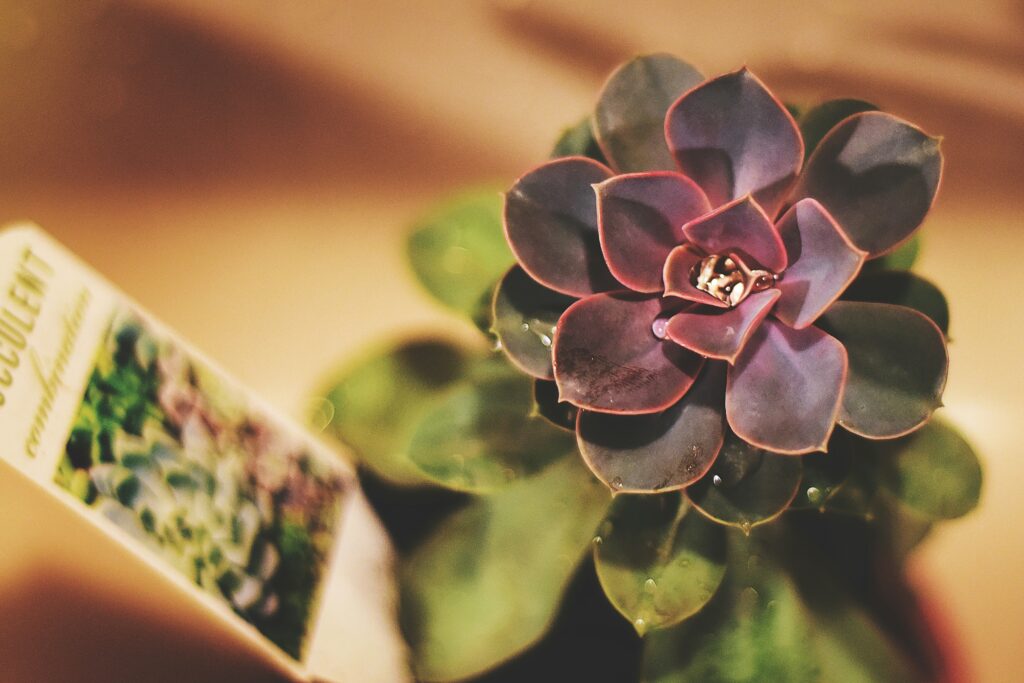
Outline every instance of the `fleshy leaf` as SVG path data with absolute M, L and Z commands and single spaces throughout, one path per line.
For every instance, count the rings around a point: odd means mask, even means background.
M 818 202 L 811 199 L 803 199 L 787 211 L 777 225 L 789 259 L 789 265 L 783 277 L 776 285 L 782 295 L 774 311 L 775 316 L 792 327 L 801 329 L 813 323 L 847 287 L 857 275 L 865 259 L 865 253 L 854 246 L 833 219 Z
M 787 267 L 787 255 L 781 238 L 764 210 L 748 195 L 726 205 L 685 225 L 682 230 L 688 240 L 707 254 L 721 254 L 738 253 L 750 267 L 758 266 L 779 274 Z
M 721 526 L 709 522 L 690 508 L 679 493 L 670 493 L 656 496 L 623 495 L 616 498 L 595 542 L 594 555 L 597 574 L 610 602 L 634 627 L 642 637 L 648 630 L 672 626 L 695 614 L 711 599 L 725 575 L 726 531 Z
M 855 244 L 871 256 L 887 253 L 907 239 L 921 223 L 932 205 L 941 173 L 942 159 L 937 139 L 929 137 L 919 129 L 883 112 L 866 112 L 846 118 L 827 135 L 809 159 L 796 192 L 796 197 L 812 197 L 821 202 Z
M 416 224 L 406 246 L 409 261 L 416 276 L 429 293 L 446 306 L 466 315 L 473 315 L 480 296 L 489 289 L 514 261 L 502 231 L 500 193 L 495 189 L 465 194 L 442 206 Z
M 719 523 L 738 527 L 747 532 L 754 527 L 772 520 L 786 510 L 794 499 L 801 481 L 801 462 L 799 458 L 771 453 L 747 444 L 731 432 L 727 437 L 718 458 L 707 475 L 686 490 L 687 497 L 706 516 Z
M 513 266 L 501 281 L 495 292 L 493 302 L 493 330 L 504 351 L 513 364 L 531 376 L 543 379 L 553 379 L 551 352 L 556 325 L 561 315 L 575 300 L 546 288 L 532 280 L 519 266 Z
M 521 479 L 493 494 L 475 500 L 442 523 L 427 541 L 416 549 L 401 571 L 403 630 L 411 646 L 418 681 L 446 681 L 470 677 L 520 653 L 544 634 L 556 613 L 563 594 L 608 507 L 610 497 L 576 457 L 564 457 L 534 477 Z
M 558 389 L 554 381 L 535 379 L 534 384 L 534 399 L 536 413 L 554 426 L 575 433 L 579 409 L 568 402 L 559 402 L 558 397 Z
M 849 355 L 849 374 L 838 422 L 852 432 L 870 438 L 890 438 L 906 434 L 923 424 L 940 404 L 947 373 L 948 359 L 944 338 L 938 327 L 925 315 L 904 306 L 864 302 L 838 301 L 820 319 L 821 325 L 844 345 Z
M 619 287 L 605 265 L 598 238 L 596 204 L 592 186 L 608 179 L 613 173 L 606 167 L 586 157 L 569 157 L 548 162 L 520 177 L 506 195 L 504 215 L 505 235 L 519 263 L 534 279 L 548 287 L 565 294 L 582 296 Z
M 982 469 L 973 449 L 956 430 L 940 421 L 934 420 L 919 430 L 896 441 L 880 443 L 881 484 L 906 506 L 930 519 L 951 519 L 963 516 L 975 508 L 979 502 L 982 483 Z
M 550 156 L 554 158 L 577 156 L 584 156 L 603 164 L 608 164 L 598 144 L 592 130 L 591 117 L 587 116 L 575 125 L 565 129 L 555 144 Z
M 708 469 L 721 448 L 724 430 L 723 402 L 725 377 L 724 364 L 708 362 L 695 384 L 676 404 L 662 412 L 643 415 L 618 415 L 581 410 L 578 429 L 580 452 L 590 468 L 612 491 L 647 493 L 681 488 L 699 479 Z
M 783 204 L 796 178 L 803 160 L 803 143 L 794 120 L 785 108 L 750 71 L 745 68 L 709 81 L 689 91 L 670 108 L 666 121 L 666 133 L 669 145 L 682 171 L 701 186 L 715 207 L 750 194 L 773 217 Z
M 421 419 L 447 392 L 466 379 L 473 363 L 480 362 L 481 358 L 445 341 L 430 339 L 413 341 L 371 352 L 343 371 L 326 393 L 327 399 L 333 407 L 333 415 L 328 425 L 329 432 L 352 448 L 363 465 L 390 482 L 401 485 L 423 485 L 431 482 L 408 457 L 407 445 L 412 432 Z
M 912 308 L 926 315 L 947 335 L 949 327 L 949 309 L 944 295 L 934 284 L 918 275 L 908 271 L 884 271 L 864 275 L 856 280 L 844 294 L 843 299 L 881 303 L 896 304 Z
M 840 404 L 847 372 L 847 354 L 840 342 L 814 327 L 795 330 L 769 318 L 761 324 L 730 371 L 726 397 L 726 413 L 730 426 L 744 441 L 779 453 L 800 454 L 823 449 L 832 431 Z
M 675 162 L 666 145 L 664 131 L 666 113 L 670 105 L 686 91 L 703 81 L 703 76 L 690 65 L 669 54 L 653 54 L 638 57 L 622 65 L 611 75 L 600 93 L 594 117 L 594 122 L 600 146 L 613 167 L 623 173 L 653 170 L 676 170 Z
M 728 308 L 728 303 L 721 301 L 707 293 L 696 288 L 692 281 L 693 270 L 704 256 L 692 245 L 681 245 L 673 250 L 667 258 L 664 269 L 665 295 L 679 298 L 720 308 Z
M 659 339 L 652 331 L 655 321 L 666 313 L 667 300 L 624 292 L 592 295 L 573 304 L 559 320 L 554 346 L 554 372 L 561 398 L 581 408 L 617 413 L 648 413 L 663 410 L 678 401 L 691 386 L 703 362 L 702 358 L 670 341 Z
M 835 430 L 829 442 L 827 452 L 816 452 L 802 456 L 802 478 L 797 495 L 790 507 L 797 509 L 826 509 L 830 500 L 847 480 L 851 471 L 854 454 L 853 441 L 856 437 L 842 430 Z
M 654 632 L 647 638 L 642 677 L 646 683 L 677 683 L 681 681 L 714 681 L 718 683 L 819 683 L 823 681 L 899 683 L 921 679 L 901 650 L 883 636 L 885 632 L 850 596 L 847 590 L 828 572 L 821 572 L 817 563 L 796 577 L 754 539 L 737 539 L 735 533 L 730 537 L 727 575 L 715 597 L 698 615 L 674 628 Z M 816 547 L 804 546 L 793 550 L 789 559 L 818 558 Z
M 846 98 L 826 101 L 806 111 L 799 119 L 800 130 L 805 144 L 805 158 L 809 157 L 829 131 L 842 121 L 851 115 L 867 111 L 873 111 L 879 108 L 873 104 L 862 100 Z
M 616 176 L 596 187 L 601 245 L 609 269 L 618 280 L 635 291 L 653 293 L 663 291 L 662 275 L 665 262 L 672 249 L 684 241 L 682 226 L 689 221 L 710 211 L 710 205 L 700 188 L 685 176 L 670 171 Z
M 673 341 L 699 354 L 733 363 L 756 328 L 764 319 L 780 296 L 780 291 L 773 289 L 750 294 L 747 299 L 734 308 L 723 311 L 694 308 L 682 311 L 671 318 L 665 331 Z
M 455 391 L 422 417 L 410 440 L 409 457 L 427 476 L 449 489 L 473 492 L 486 492 L 502 487 L 519 478 L 533 474 L 572 449 L 572 437 L 532 415 L 533 405 L 533 382 L 520 374 L 482 378 Z

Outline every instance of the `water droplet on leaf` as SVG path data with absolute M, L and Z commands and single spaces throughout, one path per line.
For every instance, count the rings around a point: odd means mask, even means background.
M 723 482 L 723 481 L 722 477 L 717 474 L 713 476 L 712 481 L 713 485 L 717 486 L 721 486 Z
M 610 483 L 611 487 L 616 491 L 622 490 L 624 484 L 621 477 L 615 477 Z
M 640 636 L 644 636 L 647 630 L 647 625 L 646 621 L 642 618 L 637 618 L 633 623 L 635 629 Z
M 648 578 L 644 583 L 644 590 L 648 593 L 653 593 L 657 589 L 657 585 L 656 581 L 652 578 Z
M 806 491 L 806 495 L 808 499 L 811 504 L 815 505 L 819 504 L 822 500 L 824 495 L 822 491 L 817 487 L 811 486 Z

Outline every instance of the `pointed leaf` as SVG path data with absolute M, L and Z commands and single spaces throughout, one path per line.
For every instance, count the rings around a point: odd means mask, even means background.
M 776 285 L 782 295 L 774 311 L 776 317 L 798 330 L 813 323 L 850 284 L 858 274 L 865 259 L 865 253 L 856 248 L 833 219 L 818 202 L 806 198 L 797 203 L 783 216 L 778 225 L 779 232 L 785 246 L 790 265 Z
M 801 479 L 801 463 L 799 458 L 771 453 L 751 446 L 730 433 L 726 439 L 718 458 L 707 475 L 686 490 L 687 497 L 706 516 L 719 523 L 738 527 L 747 532 L 752 528 L 770 521 L 787 509 L 796 496 Z
M 778 212 L 794 183 L 803 160 L 803 144 L 795 122 L 787 110 L 750 71 L 745 68 L 709 81 L 689 91 L 670 108 L 666 121 L 666 132 L 669 144 L 682 171 L 701 185 L 714 207 L 751 194 L 771 217 Z
M 544 634 L 556 614 L 560 599 L 610 503 L 608 494 L 575 457 L 565 457 L 535 477 L 521 479 L 493 495 L 475 500 L 441 524 L 430 538 L 413 553 L 402 569 L 402 626 L 411 647 L 418 681 L 444 681 L 465 678 L 486 670 L 524 650 Z
M 427 476 L 449 489 L 473 492 L 486 492 L 502 487 L 519 478 L 535 473 L 572 448 L 572 437 L 533 416 L 533 384 L 527 377 L 517 375 L 482 378 L 455 391 L 422 417 L 410 440 L 409 457 Z
M 912 308 L 928 316 L 940 329 L 944 334 L 948 334 L 949 322 L 949 309 L 944 295 L 933 283 L 914 273 L 907 271 L 884 271 L 864 275 L 856 280 L 844 294 L 843 298 L 848 300 L 895 304 Z
M 679 96 L 702 81 L 704 77 L 688 64 L 668 54 L 652 54 L 638 57 L 622 65 L 610 76 L 599 96 L 594 118 L 597 134 L 601 147 L 614 168 L 621 172 L 676 169 L 674 160 L 666 145 L 664 129 L 666 113 L 669 107 Z
M 881 484 L 906 506 L 929 519 L 951 519 L 963 516 L 975 508 L 979 502 L 982 483 L 982 470 L 976 454 L 970 445 L 956 430 L 941 421 L 934 420 L 914 433 L 897 441 L 878 444 L 882 469 Z
M 747 299 L 734 308 L 725 310 L 693 308 L 680 312 L 671 318 L 665 331 L 673 341 L 701 355 L 734 363 L 750 336 L 767 315 L 780 296 L 780 290 L 772 289 L 748 295 Z
M 708 363 L 695 384 L 680 401 L 663 412 L 641 415 L 618 415 L 581 410 L 578 429 L 580 451 L 589 467 L 612 491 L 645 493 L 676 489 L 689 485 L 705 474 L 721 448 L 724 429 L 723 403 L 725 378 L 724 365 L 717 363 Z
M 422 285 L 441 303 L 465 315 L 473 314 L 480 296 L 489 289 L 514 261 L 502 232 L 500 193 L 495 189 L 477 191 L 465 194 L 441 206 L 416 224 L 406 246 L 408 257 L 413 270 Z
M 587 157 L 607 166 L 607 161 L 597 142 L 592 129 L 591 116 L 586 116 L 575 125 L 565 129 L 555 144 L 550 156 L 554 158 L 577 156 Z
M 535 379 L 534 384 L 534 399 L 536 413 L 554 426 L 567 431 L 575 433 L 579 409 L 571 404 L 558 399 L 558 388 L 554 381 Z
M 502 279 L 495 292 L 493 302 L 493 329 L 502 349 L 515 366 L 534 377 L 544 379 L 553 379 L 551 349 L 558 319 L 574 299 L 553 291 L 535 282 L 518 266 L 514 266 Z
M 504 214 L 505 233 L 512 250 L 520 264 L 531 277 L 547 287 L 571 296 L 582 296 L 619 287 L 605 265 L 600 247 L 597 226 L 596 202 L 592 186 L 610 178 L 612 174 L 608 168 L 597 162 L 583 157 L 570 157 L 547 162 L 518 179 L 506 196 Z
M 842 342 L 849 355 L 849 375 L 839 417 L 840 425 L 854 433 L 871 438 L 891 438 L 908 433 L 923 424 L 940 404 L 947 374 L 948 360 L 944 337 L 935 323 L 921 313 L 903 306 L 863 302 L 838 301 L 820 319 L 821 326 Z
M 769 318 L 761 324 L 729 373 L 726 400 L 726 414 L 731 428 L 748 443 L 780 453 L 800 454 L 823 449 L 833 429 L 843 393 L 847 372 L 847 353 L 840 342 L 814 327 L 795 330 Z
M 689 221 L 709 211 L 710 206 L 702 191 L 688 178 L 678 173 L 653 172 L 649 173 L 616 176 L 596 187 L 600 238 L 605 259 L 613 275 L 626 286 L 636 291 L 654 293 L 664 290 L 662 278 L 665 262 L 672 249 L 684 241 L 682 226 Z
M 412 432 L 423 416 L 449 391 L 465 380 L 473 363 L 479 362 L 480 358 L 442 339 L 421 339 L 369 352 L 341 372 L 325 395 L 333 408 L 327 431 L 352 448 L 361 463 L 380 476 L 398 485 L 417 485 L 431 482 L 408 457 L 407 445 Z
M 672 405 L 687 392 L 704 360 L 672 342 L 658 338 L 653 331 L 654 322 L 665 313 L 670 301 L 627 292 L 614 292 L 590 296 L 573 304 L 559 320 L 554 347 L 554 372 L 561 398 L 581 408 L 610 412 L 634 414 L 660 411 Z
M 806 111 L 798 120 L 805 147 L 805 159 L 809 157 L 829 131 L 842 121 L 851 115 L 867 111 L 878 110 L 877 106 L 865 101 L 856 99 L 837 99 L 824 102 Z
M 909 237 L 920 224 L 931 207 L 938 186 L 942 163 L 938 140 L 893 116 L 880 112 L 866 112 L 846 118 L 827 135 L 809 159 L 796 192 L 796 197 L 812 197 L 821 202 L 855 244 L 872 257 L 891 251 Z
M 683 231 L 687 239 L 706 253 L 724 255 L 735 252 L 742 257 L 750 267 L 763 267 L 777 274 L 784 272 L 787 265 L 787 255 L 781 238 L 765 211 L 747 195 L 684 225 Z
M 594 545 L 595 567 L 602 586 L 611 603 L 636 629 L 641 636 L 649 630 L 672 626 L 697 613 L 713 596 L 725 574 L 726 533 L 723 527 L 709 522 L 690 508 L 679 493 L 670 493 L 656 496 L 624 495 L 616 497 L 600 533 L 601 542 Z

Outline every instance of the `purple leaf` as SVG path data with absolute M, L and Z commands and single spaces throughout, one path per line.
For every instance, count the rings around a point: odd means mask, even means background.
M 706 253 L 724 255 L 735 252 L 746 260 L 748 266 L 759 266 L 778 274 L 787 267 L 787 256 L 781 238 L 762 208 L 747 195 L 684 225 L 683 231 L 687 239 Z
M 560 398 L 582 408 L 607 412 L 634 414 L 655 412 L 663 410 L 678 401 L 691 386 L 703 362 L 702 358 L 670 341 L 657 338 L 651 328 L 657 319 L 668 314 L 669 300 L 625 291 L 593 295 L 576 302 L 564 314 L 558 324 L 554 346 L 554 375 L 560 391 Z
M 673 56 L 665 54 L 655 54 L 638 57 L 622 65 L 611 75 L 601 91 L 594 116 L 594 126 L 600 146 L 606 157 L 617 170 L 624 172 L 655 170 L 675 170 L 675 162 L 665 143 L 664 124 L 667 109 L 682 93 L 701 82 L 704 77 L 692 67 Z
M 947 373 L 948 357 L 943 334 L 933 321 L 918 311 L 903 306 L 868 302 L 838 301 L 820 318 L 820 324 L 846 346 L 849 356 L 849 377 L 839 417 L 840 425 L 856 434 L 870 438 L 893 438 L 910 432 L 923 425 L 940 404 Z
M 745 68 L 709 81 L 685 93 L 669 110 L 666 121 L 666 133 L 669 145 L 682 171 L 702 187 L 715 207 L 751 193 L 772 217 L 778 212 L 793 185 L 801 166 L 804 148 L 796 123 L 785 108 L 750 71 Z
M 769 318 L 761 324 L 729 373 L 726 398 L 726 413 L 731 428 L 745 441 L 755 446 L 780 453 L 800 454 L 824 449 L 835 423 L 847 374 L 847 353 L 840 342 L 815 327 L 795 330 Z
M 708 363 L 695 384 L 682 399 L 665 411 L 642 415 L 618 415 L 581 410 L 577 429 L 580 452 L 591 470 L 614 492 L 652 493 L 682 488 L 697 480 L 710 468 L 723 442 L 724 428 L 723 404 L 725 380 L 724 364 Z
M 517 180 L 505 198 L 504 224 L 506 237 L 519 263 L 533 279 L 559 292 L 579 297 L 597 292 L 620 288 L 606 267 L 601 251 L 597 229 L 596 203 L 592 186 L 610 178 L 613 173 L 600 163 L 583 157 L 569 157 L 551 161 L 529 172 Z
M 672 317 L 665 330 L 671 340 L 701 355 L 734 363 L 752 333 L 764 319 L 780 295 L 780 291 L 772 289 L 751 294 L 739 306 L 723 311 L 702 310 L 696 307 L 679 313 Z
M 675 172 L 653 172 L 641 174 L 619 175 L 596 186 L 599 230 L 602 250 L 610 270 L 619 281 L 635 291 L 653 293 L 663 291 L 662 277 L 665 261 L 673 248 L 684 241 L 682 230 L 683 224 L 709 211 L 710 205 L 700 188 L 687 177 Z
M 824 208 L 814 199 L 803 199 L 793 206 L 778 223 L 778 229 L 788 254 L 789 266 L 775 286 L 783 293 L 773 314 L 792 328 L 802 329 L 813 323 L 840 295 L 854 279 L 860 270 L 866 255 L 853 244 Z
M 671 251 L 665 263 L 664 271 L 665 295 L 672 296 L 720 308 L 728 308 L 728 303 L 721 301 L 707 293 L 696 288 L 692 281 L 693 270 L 705 256 L 691 245 L 682 245 Z
M 519 266 L 513 266 L 499 282 L 493 298 L 493 330 L 503 350 L 514 365 L 531 376 L 542 379 L 553 379 L 551 353 L 555 327 L 560 316 L 575 300 L 546 288 L 532 280 Z
M 820 201 L 854 243 L 872 257 L 891 251 L 910 236 L 920 224 L 932 205 L 940 178 L 942 162 L 938 139 L 929 137 L 921 130 L 891 115 L 880 112 L 866 112 L 848 117 L 836 126 L 822 141 L 808 161 L 796 192 L 796 197 L 812 197 Z

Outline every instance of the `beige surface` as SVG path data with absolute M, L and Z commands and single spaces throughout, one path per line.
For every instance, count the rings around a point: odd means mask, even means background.
M 667 48 L 713 73 L 747 63 L 786 98 L 852 94 L 870 98 L 946 137 L 947 169 L 939 204 L 926 226 L 922 272 L 943 284 L 952 305 L 953 364 L 946 399 L 949 415 L 970 435 L 985 457 L 987 476 L 982 510 L 945 528 L 923 549 L 918 566 L 962 642 L 976 680 L 998 682 L 1020 678 L 1024 599 L 1017 578 L 1024 565 L 1019 484 L 1024 475 L 1015 433 L 1024 411 L 1024 373 L 1017 355 L 1024 330 L 1024 309 L 1016 304 L 1017 250 L 1024 249 L 1020 184 L 1024 139 L 1024 6 L 1008 2 L 611 2 L 521 3 L 369 1 L 281 3 L 264 0 L 153 0 L 119 3 L 0 2 L 0 219 L 33 218 L 261 393 L 291 412 L 301 410 L 321 373 L 368 341 L 431 325 L 459 326 L 425 300 L 403 268 L 401 246 L 406 225 L 431 198 L 471 180 L 507 181 L 542 157 L 557 129 L 586 112 L 606 70 L 631 53 Z M 0 557 L 0 597 L 25 585 L 26 568 L 45 559 Z M 7 642 L 3 657 L 32 656 Z M 200 667 L 197 680 L 225 680 Z

